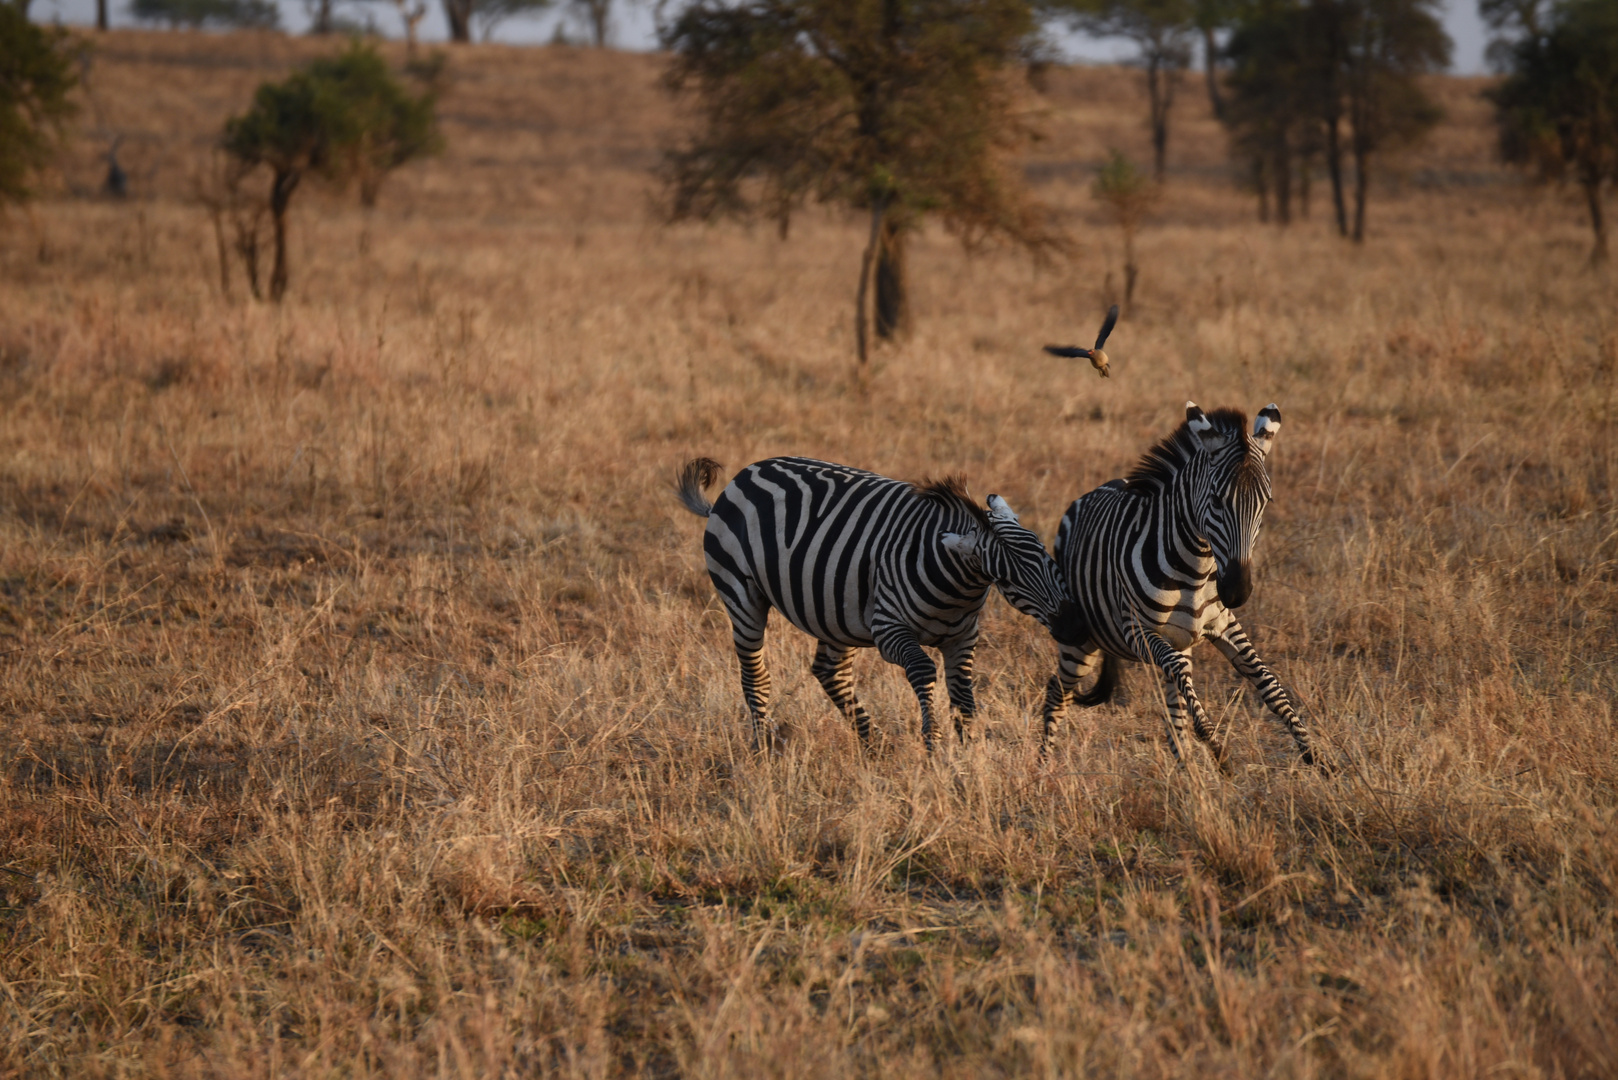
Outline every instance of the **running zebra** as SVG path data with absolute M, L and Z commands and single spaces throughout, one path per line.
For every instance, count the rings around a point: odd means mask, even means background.
M 1086 638 L 1055 564 L 1036 535 L 1022 527 L 1004 499 L 991 494 L 986 511 L 971 498 L 959 477 L 917 486 L 855 468 L 789 456 L 764 460 L 742 469 L 712 504 L 702 492 L 718 478 L 720 465 L 706 458 L 690 461 L 679 474 L 678 495 L 685 508 L 707 519 L 704 549 L 710 576 L 728 611 L 756 743 L 777 737 L 769 718 L 771 680 L 762 656 L 768 613 L 772 607 L 819 642 L 811 670 L 839 712 L 851 721 L 863 744 L 869 737 L 870 717 L 853 692 L 853 650 L 874 646 L 888 662 L 902 666 L 921 706 L 923 742 L 933 749 L 933 692 L 938 670 L 922 646 L 936 647 L 942 652 L 957 736 L 975 712 L 971 666 L 988 587 L 996 585 L 1009 602 L 1047 627 L 1058 641 L 1078 642 Z
M 1207 413 L 1188 401 L 1185 422 L 1141 459 L 1125 480 L 1114 480 L 1077 499 L 1063 516 L 1056 542 L 1056 555 L 1090 638 L 1077 647 L 1062 644 L 1059 669 L 1047 685 L 1043 745 L 1048 746 L 1057 722 L 1081 678 L 1102 658 L 1096 686 L 1076 699 L 1083 705 L 1098 705 L 1112 695 L 1119 659 L 1154 664 L 1164 675 L 1170 743 L 1177 757 L 1183 757 L 1184 721 L 1188 710 L 1194 731 L 1223 766 L 1225 752 L 1193 688 L 1190 651 L 1199 638 L 1207 638 L 1257 690 L 1265 704 L 1290 731 L 1306 763 L 1316 763 L 1307 730 L 1288 692 L 1260 659 L 1233 611 L 1247 600 L 1252 588 L 1251 558 L 1272 489 L 1264 461 L 1280 426 L 1280 412 L 1273 402 L 1260 411 L 1249 436 L 1243 412 L 1226 408 Z

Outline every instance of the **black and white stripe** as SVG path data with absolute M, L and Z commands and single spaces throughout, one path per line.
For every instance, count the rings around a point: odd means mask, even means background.
M 1196 734 L 1222 763 L 1225 752 L 1194 690 L 1190 652 L 1197 640 L 1208 639 L 1258 691 L 1265 704 L 1290 731 L 1306 763 L 1316 761 L 1307 730 L 1288 692 L 1260 659 L 1233 611 L 1247 601 L 1252 588 L 1251 557 L 1272 491 L 1264 462 L 1280 426 L 1279 409 L 1272 403 L 1261 410 L 1249 435 L 1244 414 L 1227 408 L 1207 413 L 1188 401 L 1185 423 L 1146 454 L 1126 479 L 1109 482 L 1076 500 L 1062 518 L 1055 555 L 1090 636 L 1079 646 L 1062 645 L 1060 667 L 1048 684 L 1043 739 L 1046 745 L 1078 682 L 1102 659 L 1096 686 L 1077 700 L 1084 705 L 1100 704 L 1112 693 L 1118 660 L 1149 662 L 1164 674 L 1170 741 L 1176 755 L 1182 755 L 1186 713 Z
M 958 736 L 975 711 L 971 663 L 979 632 L 979 616 L 991 585 L 997 586 L 1009 602 L 1047 627 L 1059 640 L 1080 641 L 1083 635 L 1053 559 L 1000 496 L 990 496 L 987 511 L 972 500 L 958 478 L 918 486 L 855 468 L 802 458 L 771 458 L 743 468 L 711 505 L 702 493 L 717 477 L 719 465 L 705 458 L 687 463 L 679 479 L 679 498 L 690 511 L 707 518 L 704 549 L 711 578 L 728 611 L 741 668 L 742 687 L 757 739 L 776 735 L 769 717 L 770 678 L 762 653 L 770 608 L 819 641 L 812 671 L 838 710 L 851 721 L 863 741 L 869 737 L 869 716 L 852 691 L 853 650 L 875 646 L 887 661 L 903 667 L 921 705 L 923 740 L 932 748 L 934 722 L 932 694 L 938 671 L 923 646 L 941 650 Z

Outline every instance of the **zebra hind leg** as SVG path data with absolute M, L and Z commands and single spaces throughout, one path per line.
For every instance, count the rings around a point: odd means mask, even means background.
M 777 735 L 769 715 L 772 692 L 771 676 L 763 656 L 769 604 L 754 588 L 749 587 L 745 596 L 738 598 L 731 591 L 720 587 L 732 624 L 734 645 L 739 661 L 743 696 L 752 721 L 752 743 L 755 750 L 776 748 Z
M 1179 760 L 1184 761 L 1183 747 L 1186 713 L 1190 714 L 1192 730 L 1198 739 L 1206 744 L 1222 771 L 1228 771 L 1225 746 L 1219 739 L 1196 692 L 1192 678 L 1192 664 L 1189 656 L 1175 649 L 1159 635 L 1151 634 L 1147 639 L 1153 660 L 1163 673 L 1171 747 Z
M 1295 741 L 1303 762 L 1330 773 L 1330 766 L 1315 753 L 1306 724 L 1298 713 L 1291 694 L 1280 682 L 1258 655 L 1241 625 L 1233 619 L 1221 635 L 1213 639 L 1215 645 L 1238 672 L 1255 687 L 1266 707 L 1284 725 Z
M 868 745 L 870 734 L 870 717 L 853 690 L 853 670 L 854 650 L 820 641 L 817 647 L 811 670 L 838 711 L 852 723 L 862 745 Z
M 944 663 L 946 687 L 953 715 L 955 731 L 958 741 L 964 742 L 976 711 L 973 677 L 974 654 L 977 635 L 974 631 L 969 639 L 948 644 L 942 650 Z

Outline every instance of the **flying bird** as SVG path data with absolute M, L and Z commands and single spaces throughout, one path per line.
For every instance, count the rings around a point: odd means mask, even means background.
M 1119 316 L 1119 307 L 1115 303 L 1109 309 L 1093 348 L 1089 349 L 1076 346 L 1060 346 L 1048 345 L 1044 347 L 1045 351 L 1053 355 L 1068 358 L 1087 358 L 1102 377 L 1109 377 L 1109 359 L 1102 347 L 1116 324 Z

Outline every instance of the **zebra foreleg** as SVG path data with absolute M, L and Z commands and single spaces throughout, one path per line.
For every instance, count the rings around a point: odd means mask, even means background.
M 1118 661 L 1109 654 L 1098 652 L 1082 652 L 1070 646 L 1059 645 L 1059 665 L 1057 673 L 1048 681 L 1044 711 L 1044 723 L 1040 754 L 1045 755 L 1054 736 L 1056 725 L 1061 721 L 1070 703 L 1090 708 L 1110 702 L 1117 687 Z M 1093 670 L 1097 671 L 1097 678 L 1088 691 L 1077 691 L 1076 686 Z
M 973 664 L 977 635 L 974 631 L 969 637 L 942 646 L 946 686 L 953 715 L 955 732 L 959 741 L 964 742 L 970 722 L 975 718 L 975 699 L 973 677 Z
M 869 743 L 870 717 L 853 690 L 853 650 L 822 641 L 818 643 L 811 670 L 838 711 L 851 722 L 862 744 Z
M 1177 650 L 1158 634 L 1144 632 L 1143 636 L 1153 661 L 1163 672 L 1168 711 L 1167 716 L 1171 746 L 1177 758 L 1184 762 L 1183 750 L 1185 715 L 1189 711 L 1193 731 L 1199 740 L 1207 744 L 1221 770 L 1225 767 L 1225 747 L 1218 739 L 1196 692 L 1192 678 L 1192 664 L 1189 655 Z
M 1061 720 L 1083 673 L 1088 670 L 1093 653 L 1088 655 L 1071 646 L 1058 644 L 1059 662 L 1057 672 L 1048 680 L 1043 713 L 1043 725 L 1040 754 L 1044 756 L 1053 740 L 1056 726 Z
M 1307 727 L 1294 706 L 1291 694 L 1280 682 L 1258 655 L 1240 623 L 1233 618 L 1221 634 L 1213 638 L 1214 644 L 1238 672 L 1254 686 L 1268 710 L 1281 721 L 1295 740 L 1304 763 L 1324 768 L 1314 753 Z
M 933 693 L 937 678 L 936 664 L 925 652 L 912 632 L 902 627 L 892 627 L 876 631 L 876 643 L 880 653 L 884 659 L 905 669 L 906 675 L 918 699 L 922 716 L 922 733 L 925 747 L 929 753 L 933 748 Z

